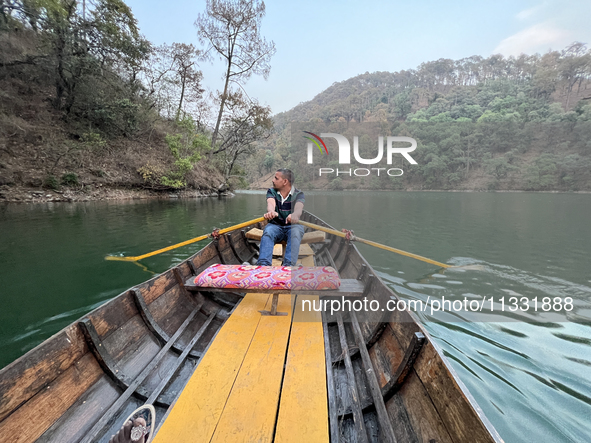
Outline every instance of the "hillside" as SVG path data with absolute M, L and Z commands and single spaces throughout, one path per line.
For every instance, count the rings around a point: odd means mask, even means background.
M 583 44 L 575 43 L 562 51 L 508 58 L 497 55 L 486 58 L 476 56 L 460 60 L 442 59 L 421 64 L 416 70 L 366 73 L 333 85 L 310 100 L 275 116 L 275 133 L 272 140 L 260 145 L 256 168 L 248 169 L 250 180 L 254 181 L 274 167 L 288 166 L 295 171 L 306 188 L 313 189 L 408 189 L 591 191 L 591 53 Z M 418 147 L 413 154 L 419 165 L 404 164 L 403 177 L 369 177 L 361 179 L 335 175 L 318 179 L 318 167 L 338 168 L 337 157 L 325 156 L 314 159 L 314 165 L 307 165 L 301 130 L 343 133 L 360 137 L 360 152 L 363 158 L 375 158 L 377 135 L 408 136 L 417 139 Z M 295 121 L 298 129 L 295 134 L 290 131 Z M 334 142 L 327 151 L 336 152 Z
M 155 169 L 167 170 L 173 167 L 174 160 L 165 141 L 166 133 L 175 131 L 174 125 L 163 119 L 156 119 L 151 126 L 133 136 L 87 139 L 87 133 L 81 131 L 78 124 L 65 121 L 61 113 L 56 111 L 51 104 L 52 88 L 14 78 L 0 78 L 0 89 L 2 96 L 0 107 L 0 201 L 28 202 L 43 201 L 81 201 L 105 199 L 167 197 L 171 194 L 189 196 L 217 195 L 218 188 L 224 181 L 223 176 L 205 160 L 200 161 L 187 177 L 188 187 L 181 191 L 156 188 L 144 180 L 140 172 L 142 167 L 149 165 Z
M 205 107 L 200 86 L 202 74 L 191 68 L 199 51 L 192 46 L 179 44 L 156 48 L 139 34 L 136 21 L 128 6 L 118 0 L 102 0 L 88 6 L 85 13 L 77 8 L 77 2 L 63 4 L 14 2 L 0 16 L 0 201 L 70 201 L 111 198 L 141 198 L 154 196 L 215 195 L 228 184 L 215 161 L 206 155 L 211 149 L 207 127 L 192 116 L 191 110 L 196 106 Z

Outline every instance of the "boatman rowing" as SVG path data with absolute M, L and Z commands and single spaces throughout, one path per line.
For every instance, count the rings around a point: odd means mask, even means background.
M 303 210 L 305 199 L 304 193 L 294 187 L 294 173 L 288 169 L 278 169 L 275 174 L 273 180 L 273 187 L 267 190 L 267 211 L 263 217 L 270 221 L 265 227 L 261 240 L 259 257 L 257 265 L 266 266 L 271 266 L 273 249 L 275 244 L 285 241 L 286 245 L 282 266 L 296 266 L 301 240 L 304 234 L 304 227 L 298 224 Z

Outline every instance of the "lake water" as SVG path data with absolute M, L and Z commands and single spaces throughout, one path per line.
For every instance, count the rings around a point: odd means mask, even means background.
M 307 193 L 305 208 L 336 228 L 354 229 L 356 235 L 443 262 L 458 265 L 479 265 L 477 270 L 443 272 L 432 265 L 364 245 L 358 247 L 382 279 L 405 300 L 461 299 L 480 300 L 484 297 L 505 298 L 506 308 L 477 318 L 453 312 L 443 317 L 424 312 L 416 313 L 506 442 L 578 442 L 591 440 L 591 195 L 571 194 L 502 193 L 352 192 L 326 193 Z M 207 244 L 203 241 L 144 260 L 139 264 L 103 260 L 107 254 L 140 255 L 221 228 L 261 216 L 265 209 L 264 194 L 242 192 L 233 198 L 221 199 L 0 205 L 0 367 L 3 367 L 73 321 L 123 291 L 175 265 Z M 571 309 L 552 310 L 550 318 L 540 311 L 543 298 L 573 299 Z M 509 310 L 510 297 L 538 299 L 538 311 Z

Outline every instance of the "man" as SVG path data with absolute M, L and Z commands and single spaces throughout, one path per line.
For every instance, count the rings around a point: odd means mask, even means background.
M 270 221 L 265 227 L 260 246 L 260 252 L 257 265 L 272 266 L 272 254 L 274 245 L 283 241 L 287 243 L 282 266 L 296 266 L 300 245 L 304 232 L 303 226 L 297 224 L 302 214 L 305 198 L 303 193 L 294 187 L 294 175 L 290 169 L 278 169 L 273 179 L 273 187 L 267 191 L 267 211 L 263 217 Z

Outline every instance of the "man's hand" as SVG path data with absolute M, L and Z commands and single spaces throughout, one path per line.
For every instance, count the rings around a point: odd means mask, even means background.
M 299 215 L 296 215 L 294 212 L 293 214 L 289 214 L 286 219 L 286 222 L 289 224 L 297 224 L 299 220 Z
M 266 213 L 262 216 L 267 220 L 270 220 L 276 217 L 278 217 L 278 213 L 274 211 L 270 211 Z

